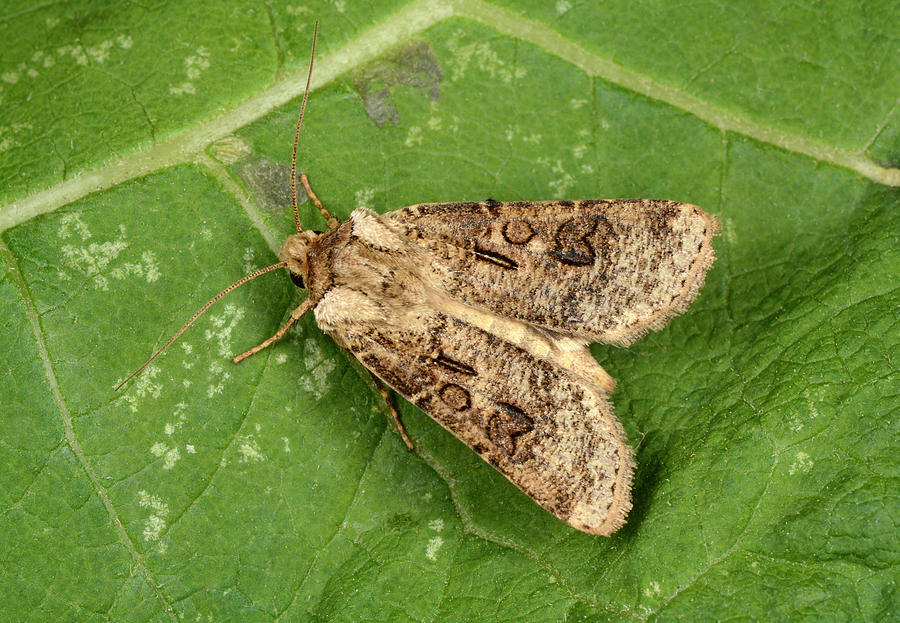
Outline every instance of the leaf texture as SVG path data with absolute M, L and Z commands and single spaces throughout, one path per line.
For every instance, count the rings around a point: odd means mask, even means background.
M 900 145 L 900 16 L 897 3 L 673 3 L 459 2 L 174 3 L 106 6 L 78 1 L 7 10 L 0 27 L 0 282 L 0 592 L 8 621 L 224 621 L 797 620 L 881 621 L 897 617 L 898 514 L 897 399 Z M 629 523 L 610 540 L 578 533 L 552 518 L 414 406 L 400 404 L 416 452 L 410 454 L 387 423 L 378 394 L 308 317 L 282 343 L 236 367 L 228 359 L 272 334 L 296 300 L 292 283 L 278 274 L 252 282 L 220 303 L 122 394 L 112 389 L 214 293 L 272 258 L 292 226 L 288 183 L 291 140 L 303 86 L 314 17 L 321 21 L 320 51 L 298 159 L 320 197 L 342 220 L 358 205 L 384 212 L 419 203 L 628 197 L 666 199 L 698 205 L 723 223 L 707 285 L 685 314 L 626 348 L 591 346 L 600 364 L 619 382 L 611 399 L 637 454 Z M 300 216 L 313 230 L 325 227 L 308 201 Z

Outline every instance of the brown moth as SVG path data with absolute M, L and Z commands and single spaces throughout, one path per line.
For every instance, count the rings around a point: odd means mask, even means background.
M 471 202 L 416 205 L 381 215 L 367 209 L 357 209 L 341 224 L 324 209 L 303 174 L 300 180 L 330 226 L 327 233 L 302 230 L 296 204 L 296 149 L 308 92 L 308 82 L 294 144 L 292 187 L 297 232 L 281 246 L 281 262 L 242 279 L 209 302 L 168 343 L 172 343 L 197 316 L 226 293 L 257 275 L 286 266 L 293 281 L 309 294 L 274 337 L 235 358 L 235 363 L 278 340 L 306 312 L 312 310 L 318 326 L 361 362 L 375 377 L 424 411 L 548 511 L 575 528 L 593 534 L 610 535 L 623 525 L 631 505 L 633 453 L 608 400 L 616 382 L 593 359 L 586 344 L 599 341 L 625 347 L 651 329 L 659 329 L 694 300 L 715 257 L 712 242 L 720 223 L 696 206 L 670 201 L 638 199 L 524 202 Z M 403 439 L 412 448 L 389 401 Z

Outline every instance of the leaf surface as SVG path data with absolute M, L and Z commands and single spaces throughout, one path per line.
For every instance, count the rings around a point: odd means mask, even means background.
M 896 3 L 672 3 L 464 2 L 217 3 L 109 6 L 80 3 L 38 5 L 0 19 L 5 46 L 0 53 L 0 342 L 0 586 L 6 618 L 19 621 L 326 620 L 414 621 L 529 620 L 886 620 L 897 616 L 898 514 L 897 397 L 900 164 L 900 16 Z M 399 405 L 417 451 L 410 454 L 388 424 L 379 395 L 308 314 L 282 342 L 236 367 L 228 359 L 272 334 L 301 296 L 283 275 L 265 276 L 228 295 L 122 393 L 112 390 L 213 294 L 252 270 L 273 263 L 279 242 L 293 231 L 289 192 L 290 152 L 314 19 L 321 19 L 320 51 L 298 159 L 321 199 L 342 220 L 358 205 L 385 211 L 420 202 L 629 197 L 665 198 L 695 203 L 723 220 L 717 260 L 700 297 L 686 314 L 626 350 L 594 344 L 591 351 L 619 383 L 612 401 L 638 454 L 633 508 L 626 526 L 610 539 L 580 534 L 548 515 L 415 407 Z M 300 208 L 305 227 L 325 229 L 308 200 Z

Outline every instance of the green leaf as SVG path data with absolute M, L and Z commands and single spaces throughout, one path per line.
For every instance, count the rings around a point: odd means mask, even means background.
M 889 620 L 898 613 L 898 344 L 900 188 L 900 5 L 894 2 L 707 3 L 419 2 L 214 3 L 110 6 L 86 2 L 38 4 L 0 19 L 0 309 L 0 581 L 4 618 L 20 621 L 325 620 Z M 417 450 L 410 454 L 388 424 L 382 402 L 368 381 L 307 315 L 285 340 L 236 367 L 228 359 L 272 334 L 301 296 L 281 274 L 262 277 L 227 296 L 121 393 L 112 390 L 217 291 L 274 259 L 279 243 L 293 228 L 288 185 L 290 152 L 315 18 L 321 19 L 319 49 L 298 161 L 322 199 L 342 220 L 359 204 L 386 211 L 419 202 L 610 197 L 668 198 L 696 203 L 724 221 L 717 259 L 702 294 L 685 315 L 626 350 L 594 344 L 592 353 L 620 383 L 612 399 L 638 455 L 633 508 L 625 527 L 609 539 L 578 533 L 547 514 L 421 412 L 406 403 L 400 409 Z M 306 227 L 324 229 L 308 201 L 300 213 Z

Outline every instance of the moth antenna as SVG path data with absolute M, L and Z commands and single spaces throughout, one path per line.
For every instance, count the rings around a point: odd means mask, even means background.
M 280 262 L 278 263 L 258 270 L 242 278 L 223 290 L 204 305 L 154 354 L 142 365 L 133 373 L 118 385 L 116 386 L 115 391 L 117 391 L 139 374 L 175 341 L 192 324 L 206 311 L 214 304 L 230 292 L 251 280 L 264 274 L 280 268 L 286 267 L 286 262 Z
M 307 80 L 298 121 L 294 140 L 291 164 L 291 191 L 295 222 L 297 233 L 302 233 L 302 226 L 300 221 L 298 204 L 297 200 L 296 167 L 298 147 L 302 122 L 305 113 L 310 87 L 313 68 L 316 45 L 318 25 L 318 20 L 315 21 L 312 47 Z

